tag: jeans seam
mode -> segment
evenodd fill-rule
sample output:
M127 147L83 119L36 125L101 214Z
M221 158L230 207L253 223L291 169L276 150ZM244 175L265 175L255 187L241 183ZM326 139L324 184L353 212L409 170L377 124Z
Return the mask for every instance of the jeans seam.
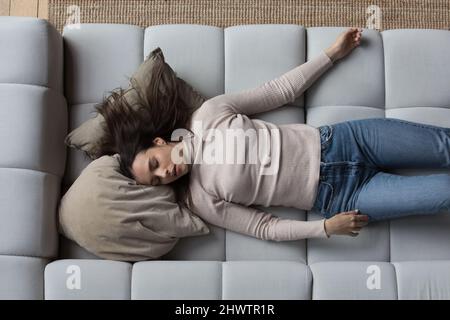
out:
M334 162L323 162L325 167L326 166L328 165L335 166L348 166L346 165L354 166L371 169L372 170L379 171L379 168L368 163L364 161L336 161Z
M436 127L432 125L421 124L416 122L408 121L402 119L392 118L384 118L384 119L389 121L401 123L405 125L411 125L416 126L422 128L428 129L432 129L439 132L442 130L446 132L446 133L450 133L450 128L441 127L442 129Z
M360 208L356 208L358 199L359 199L360 194L363 189L367 187L367 185L371 180L379 171L375 171L373 175L367 178L362 184L355 192L354 196L355 202L355 208L353 209L358 209ZM364 214L364 212L360 212L363 214Z
M334 194L334 190L333 186L329 183L324 181L321 181L325 184L326 184L330 187L331 191L331 195L329 200L325 209L325 211L329 211L329 208L333 199Z

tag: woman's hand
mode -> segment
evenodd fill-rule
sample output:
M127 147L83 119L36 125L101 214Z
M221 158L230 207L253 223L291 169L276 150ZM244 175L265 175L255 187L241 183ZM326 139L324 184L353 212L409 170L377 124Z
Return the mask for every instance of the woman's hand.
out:
M347 55L355 48L359 45L362 34L363 28L348 28L347 30L341 33L333 44L329 48L324 51L330 58L334 62L342 58Z
M360 214L358 209L355 210L344 212L337 214L330 218L325 220L325 230L328 236L331 236L332 234L341 235L357 236L362 227L366 226L368 223L368 216Z

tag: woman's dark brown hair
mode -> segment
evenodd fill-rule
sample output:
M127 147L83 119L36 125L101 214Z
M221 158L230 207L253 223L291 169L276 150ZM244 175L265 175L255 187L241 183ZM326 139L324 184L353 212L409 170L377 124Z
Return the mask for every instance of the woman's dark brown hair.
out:
M183 128L188 129L188 124L193 111L179 96L176 75L172 72L166 72L165 68L171 68L166 64L160 63L153 68L151 85L146 88L140 88L136 82L130 79L131 86L127 89L117 88L110 92L109 96L103 99L102 103L98 104L95 108L105 119L104 129L105 134L101 144L102 155L111 155L116 153L120 154L120 170L122 174L134 180L131 168L135 156L142 151L154 146L153 138L160 137L167 141L171 141L172 132L176 129ZM180 205L187 206L187 201L190 196L188 192L189 173L170 184L174 187L177 201ZM128 102L127 95L133 95L133 105ZM167 77L162 75L171 75Z

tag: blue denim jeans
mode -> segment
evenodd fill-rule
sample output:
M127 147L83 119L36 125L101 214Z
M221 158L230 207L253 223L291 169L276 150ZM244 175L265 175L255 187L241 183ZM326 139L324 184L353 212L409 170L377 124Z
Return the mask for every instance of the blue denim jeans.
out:
M434 214L442 212L450 212L450 174L445 173L411 176L392 174L386 171L391 169L450 168L450 128L429 125L392 118L372 118L367 119L347 121L319 127L321 139L321 152L320 177L317 195L313 208L327 218L341 212L359 209L361 213L369 215L369 221L389 219L418 214Z

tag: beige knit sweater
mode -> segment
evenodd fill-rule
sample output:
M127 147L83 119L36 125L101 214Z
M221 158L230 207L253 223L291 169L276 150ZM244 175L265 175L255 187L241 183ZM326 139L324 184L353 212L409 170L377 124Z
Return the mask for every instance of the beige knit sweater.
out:
M309 61L258 87L235 93L219 95L206 101L193 115L190 129L195 133L186 137L182 144L184 160L192 164L191 168L190 189L193 201L192 211L211 224L233 231L262 239L280 241L301 239L315 237L327 237L324 226L325 219L314 221L305 221L282 219L251 205L293 207L305 210L312 209L318 188L320 167L320 135L317 128L304 124L277 125L265 121L249 118L255 114L271 110L294 101L322 74L334 64L323 50L319 55Z

